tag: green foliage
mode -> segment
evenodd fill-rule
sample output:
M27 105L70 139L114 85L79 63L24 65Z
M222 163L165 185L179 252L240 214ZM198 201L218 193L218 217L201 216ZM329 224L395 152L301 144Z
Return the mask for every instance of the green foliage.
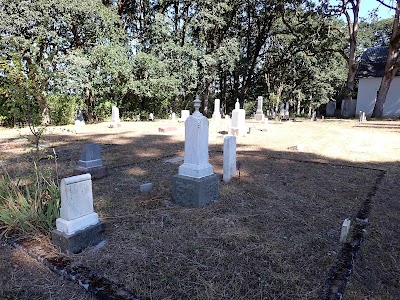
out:
M26 234L48 233L54 226L55 219L59 217L60 205L60 197L58 184L53 180L45 177L38 169L35 164L33 183L22 186L18 180L13 180L5 170L0 179L0 234L5 235L13 233Z
M111 118L112 110L112 106L116 104L112 102L106 100L97 104L93 111L97 121L104 121Z
M47 97L49 112L50 119L52 124L57 125L62 125L73 124L75 120L76 116L76 112L79 108L83 107L83 101L79 98L75 96L63 94L54 94Z

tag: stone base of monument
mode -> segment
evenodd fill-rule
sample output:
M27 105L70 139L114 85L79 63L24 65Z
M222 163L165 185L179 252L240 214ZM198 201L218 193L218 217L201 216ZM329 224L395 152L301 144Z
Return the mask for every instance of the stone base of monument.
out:
M97 224L93 225L69 235L56 229L51 232L51 237L53 244L60 247L63 252L68 254L79 253L84 249L90 246L94 246L98 244L104 240L104 233L105 227L103 222L99 221Z
M88 173L91 174L91 179L99 179L107 176L108 174L108 170L106 166L89 167L85 167L77 166L73 169L73 175L79 175Z
M217 200L219 196L219 177L216 173L202 178L197 178L180 175L173 176L172 183L172 201L176 203L185 207L201 207L206 205Z
M258 121L264 121L265 119L265 115L263 114L255 114L255 120Z

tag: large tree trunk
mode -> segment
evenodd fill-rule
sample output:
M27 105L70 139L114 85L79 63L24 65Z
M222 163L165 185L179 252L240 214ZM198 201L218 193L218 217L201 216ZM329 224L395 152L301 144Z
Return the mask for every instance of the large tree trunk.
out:
M208 113L208 105L209 99L210 87L211 81L207 81L205 84L204 94L203 111L203 115L207 117Z
M348 68L348 74L346 84L346 94L343 100L342 105L342 117L347 118L353 117L352 105L352 98L354 90L354 85L357 66L356 65L356 44L358 27L359 19L358 17L360 4L361 0L355 0L352 9L352 15L353 19L351 19L350 15L346 8L347 1L343 1L343 11L342 11L346 18L349 35L349 44L350 48L349 55L347 60Z
M376 101L372 115L372 117L379 118L383 117L383 108L386 98L388 92L393 78L395 76L391 76L391 74L385 74L382 80L377 94L377 98Z
M377 97L372 116L380 119L383 115L383 109L386 98L392 81L396 74L400 69L400 30L399 26L400 6L400 0L397 0L392 32L392 36L389 44L388 53L387 59L385 67L385 73L382 79L379 90L378 89Z

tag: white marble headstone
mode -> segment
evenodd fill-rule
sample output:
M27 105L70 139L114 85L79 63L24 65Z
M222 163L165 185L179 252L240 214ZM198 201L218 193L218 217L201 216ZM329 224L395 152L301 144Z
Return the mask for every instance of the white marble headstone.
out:
M116 125L120 124L119 110L118 107L114 106L112 106L112 123Z
M221 119L220 106L220 99L215 99L214 102L214 111L212 117L213 120L216 121L217 121Z
M68 235L72 234L87 227L98 223L98 216L93 209L93 204L92 183L90 174L83 174L81 175L75 176L62 179L60 184L61 198L60 218L56 219L56 224L57 230L63 232Z
M186 120L190 115L190 111L188 110L182 110L181 112L181 116L180 120L183 122L187 121Z
M238 98L237 101L235 105L235 109L232 112L231 127L230 125L229 133L232 135L238 136L242 136L246 134L247 133L247 129L245 123L245 117L246 113L244 109L240 109L240 106Z
M213 166L209 163L208 142L208 132L209 126L208 119L199 112L200 103L201 101L196 96L195 105L195 112L185 120L185 148L184 163L179 168L179 175L187 176L196 178L200 178L214 174L213 173Z

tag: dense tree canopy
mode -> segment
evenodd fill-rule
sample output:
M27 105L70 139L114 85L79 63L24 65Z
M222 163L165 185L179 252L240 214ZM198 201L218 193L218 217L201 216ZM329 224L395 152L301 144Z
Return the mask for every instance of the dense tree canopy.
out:
M257 0L207 1L91 0L86 1L66 0L3 0L0 4L0 119L10 124L34 116L37 120L48 109L54 123L70 123L76 109L84 109L88 121L102 120L110 114L112 105L118 105L125 117L153 112L160 117L190 107L194 95L199 94L203 100L204 113L209 114L209 102L219 97L227 113L231 111L237 98L249 107L255 104L257 96L263 95L269 109L278 108L281 102L290 102L293 112L314 109L331 100L341 100L346 94L346 63L341 57L351 54L345 23L327 5L327 1L291 0L261 1ZM386 20L378 21L373 19L360 22L359 39L353 60L356 66L358 51L374 45L389 44L391 37L391 22Z

